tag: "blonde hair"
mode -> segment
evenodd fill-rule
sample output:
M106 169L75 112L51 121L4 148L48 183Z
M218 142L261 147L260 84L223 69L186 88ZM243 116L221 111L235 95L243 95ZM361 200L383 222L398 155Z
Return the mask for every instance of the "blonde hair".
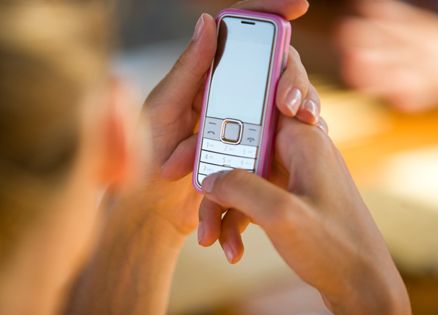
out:
M57 184L62 182L74 159L78 144L79 106L83 97L104 78L110 46L109 33L109 4L102 0L45 0L0 0L0 258L4 258L28 227L42 216L45 201L56 189Z

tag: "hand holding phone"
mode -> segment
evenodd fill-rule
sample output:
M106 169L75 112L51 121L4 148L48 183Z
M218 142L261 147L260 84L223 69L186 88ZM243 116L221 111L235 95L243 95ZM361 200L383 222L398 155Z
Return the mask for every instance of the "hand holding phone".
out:
M278 253L290 267L306 282L319 290L327 305L334 314L384 314L411 315L409 301L406 289L382 237L356 187L341 155L327 135L316 127L281 116L276 143L276 161L290 172L288 189L283 189L259 177L240 170L210 176L204 181L203 188L205 197L200 207L199 241L201 245L210 246L218 239L230 264L236 263L243 255L243 241L241 236L249 220L262 228ZM241 217L249 217L248 221L242 221Z
M199 191L206 176L221 171L236 169L243 169L267 177L272 153L272 143L278 114L275 105L275 99L278 81L287 61L291 36L291 28L290 23L277 15L233 9L226 9L217 16L218 32L218 45L216 55L207 80L203 105L193 179L194 187Z

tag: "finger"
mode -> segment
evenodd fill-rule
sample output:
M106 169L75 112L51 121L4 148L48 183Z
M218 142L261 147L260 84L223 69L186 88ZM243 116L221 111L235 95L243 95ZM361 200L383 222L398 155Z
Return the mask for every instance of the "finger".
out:
M335 43L337 47L341 49L341 51L348 51L354 48L364 49L365 48L370 49L370 48L375 49L379 47L399 47L401 38L398 36L394 36L387 26L391 23L379 23L358 17L348 17L338 23L335 30Z
M161 170L161 174L165 179L170 180L177 180L182 178L188 174L193 170L197 140L198 135L196 134L184 140L178 144L178 145L166 162L162 165Z
M201 245L206 247L210 246L215 243L215 241L219 239L221 233L222 215L227 209L220 206L220 205L206 198L204 198L201 203L199 210L198 242Z
M235 4L233 7L238 8L258 11L262 11L274 13L280 15L289 20L292 20L302 16L306 13L309 7L308 1L304 0L248 0L244 1L241 1Z
M380 26L391 35L407 40L412 43L416 41L420 45L430 41L431 30L435 30L436 20L436 13L431 10L429 10L415 6L411 3L406 3L402 1L387 0L385 1L368 1L360 0L357 5L358 13L371 22ZM414 23L417 21L421 21L421 23Z
M280 129L277 134L276 139L276 155L277 161L287 169L290 174L288 184L288 190L301 196L305 196L312 200L320 198L325 198L322 187L330 187L332 178L329 176L320 176L326 174L331 160L329 157L336 154L336 150L330 138L315 126L311 126L302 123L295 119L282 116L279 121ZM320 177L320 182L317 188L314 182L307 180L302 180L313 176ZM316 156L325 163L309 163L309 161L314 160ZM303 206L300 212L305 211L305 206Z
M300 107L296 116L300 121L307 123L312 125L317 123L319 118L321 106L320 105L320 100L319 95L313 85L310 85L307 95L303 101L302 105Z
M428 16L434 17L432 12L416 7L411 4L400 1L387 0L385 1L367 1L361 0L356 3L356 8L358 13L366 17L371 18L378 20L396 22L401 24L405 24L407 20L408 21L420 19L424 20Z
M219 240L222 247L224 251L228 261L232 264L236 263L240 260L243 255L244 251L244 246L242 240L241 235L248 226L250 222L249 218L242 213L236 210L230 209L226 214L222 220L221 232Z
M341 74L347 84L361 91L377 96L387 95L393 90L400 91L398 84L400 81L400 74L395 74L400 71L410 72L406 67L406 62L398 59L402 58L404 52L399 52L399 55L394 54L392 59L388 54L388 51L382 54L382 50L371 51L366 49L354 49L344 54L341 64ZM383 73L389 74L394 78L398 80L388 80Z
M301 203L299 199L265 180L255 175L243 170L234 170L230 172L222 172L211 175L204 179L202 187L204 193L207 198L219 204L224 208L232 208L237 209L250 218L252 222L256 223L266 230L269 230L286 217L293 218L294 213L288 213L290 207L298 207Z
M307 73L301 61L299 53L291 46L289 49L287 64L286 68L280 79L277 92L277 107L285 116L294 117L297 113L304 99L308 92L310 83Z
M319 117L318 122L317 121L316 126L326 134L328 135L329 131L328 125L326 121L321 117Z
M185 51L178 60L171 70L152 92L148 98L148 103L153 106L166 107L172 108L175 113L174 107L178 105L182 110L186 110L192 106L195 97L201 86L205 74L208 70L214 57L216 46L216 25L214 19L209 15L204 13L198 20L193 38Z

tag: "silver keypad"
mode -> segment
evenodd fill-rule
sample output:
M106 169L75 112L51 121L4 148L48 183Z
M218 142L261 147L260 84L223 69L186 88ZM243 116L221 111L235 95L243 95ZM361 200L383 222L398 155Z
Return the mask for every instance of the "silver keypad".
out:
M226 120L208 117L205 121L202 143L200 160L197 179L200 185L208 175L222 171L228 171L234 169L243 169L251 172L255 172L258 151L260 139L261 127L258 125L242 123L241 128L242 137L238 145L222 140L221 130L222 126ZM226 136L232 138L229 134Z
M233 168L237 168L249 170L253 170L255 167L255 159L252 159L223 154L216 153L205 151L201 151L201 162L203 162Z
M233 168L228 167L224 167L216 165L209 164L201 162L200 165L199 169L199 173L204 175L208 175L219 172L224 171L229 171L233 169Z
M226 144L220 141L213 140L205 138L204 137L202 145L202 150L231 155L255 159L257 155L258 149L256 146L238 145Z

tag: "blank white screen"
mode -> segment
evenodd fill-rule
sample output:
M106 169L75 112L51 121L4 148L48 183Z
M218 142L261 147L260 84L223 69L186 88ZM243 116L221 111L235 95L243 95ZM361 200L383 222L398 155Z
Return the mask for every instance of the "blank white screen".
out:
M210 89L207 116L224 119L229 118L241 120L245 123L261 124L270 67L271 56L275 31L275 25L269 22L254 20L255 25L243 24L241 18L225 17L221 23L219 31L219 45Z

